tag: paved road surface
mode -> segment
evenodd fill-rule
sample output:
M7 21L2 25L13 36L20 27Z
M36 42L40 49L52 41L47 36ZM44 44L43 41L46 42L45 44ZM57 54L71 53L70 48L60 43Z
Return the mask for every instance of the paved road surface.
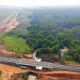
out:
M20 65L27 66L35 66L33 67L38 66L42 66L43 68L47 68L51 70L56 70L54 69L58 70L62 70L73 71L80 72L80 66L76 66L64 65L57 64L48 62L42 62L44 61L40 62L31 61L27 60L18 58L9 57L11 58L5 57L0 57L0 63L8 63L9 65L12 64L18 65L22 66Z

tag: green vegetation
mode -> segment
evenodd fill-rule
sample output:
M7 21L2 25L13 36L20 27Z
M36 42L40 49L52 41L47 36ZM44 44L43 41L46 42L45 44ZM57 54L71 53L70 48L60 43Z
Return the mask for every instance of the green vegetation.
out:
M27 72L29 73L26 73L22 75L22 79L27 80L28 80L29 75L32 75L37 77L37 74L32 72Z
M22 79L27 80L28 80L28 76L30 76L26 73L22 75Z
M29 53L31 51L31 47L30 49L29 45L27 45L23 39L19 38L12 37L6 36L3 41L4 41L4 43L8 48L10 50L17 53L17 55L21 55L23 53Z
M12 80L21 80L19 78L15 78Z
M2 74L2 71L0 71L0 78Z
M37 56L43 58L43 56L48 55L52 57L56 57L61 58L60 54L60 50L66 47L70 50L64 54L63 58L65 61L69 60L79 62L80 64L80 21L80 10L78 9L55 9L47 8L49 9L43 8L45 9L35 9L29 10L25 9L21 10L21 11L17 17L18 20L20 21L21 25L20 25L11 31L7 33L3 40L4 40L4 44L8 47L8 49L17 53L22 53L20 54L26 53L30 51L34 52L32 51L38 50ZM10 37L5 37L8 36Z

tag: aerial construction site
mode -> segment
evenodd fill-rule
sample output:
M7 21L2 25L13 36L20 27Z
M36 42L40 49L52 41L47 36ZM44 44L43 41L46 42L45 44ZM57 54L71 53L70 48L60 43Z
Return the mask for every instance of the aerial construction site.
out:
M80 39L79 32L80 24L78 20L79 20L80 14L78 14L80 12L77 8L77 14L76 12L75 13L76 9L59 9L55 10L54 8L48 8L50 9L43 8L31 9L19 8L17 9L13 8L7 9L9 8L1 8L2 11L0 13L1 17L0 18L0 79L3 80L80 80ZM71 15L72 13L69 11L72 10L73 12L73 15ZM75 27L76 25L77 27L77 28ZM66 13L67 11L67 15Z

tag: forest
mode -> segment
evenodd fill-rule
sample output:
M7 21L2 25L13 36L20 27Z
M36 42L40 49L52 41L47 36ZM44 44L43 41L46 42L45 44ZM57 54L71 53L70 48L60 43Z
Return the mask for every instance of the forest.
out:
M17 18L17 20L21 23L17 27L10 31L5 34L2 40L4 45L6 45L9 50L16 52L16 54L20 54L21 55L29 53L33 53L34 51L38 50L37 55L39 57L43 59L43 60L50 61L54 58L56 58L60 59L61 57L61 52L59 51L65 47L70 51L65 52L63 56L62 57L65 61L74 61L78 63L80 63L80 8L74 8L76 9L70 8L72 9L64 8L65 9L57 8L39 8L37 9L24 9L20 10L18 15ZM47 57L46 59L44 58Z

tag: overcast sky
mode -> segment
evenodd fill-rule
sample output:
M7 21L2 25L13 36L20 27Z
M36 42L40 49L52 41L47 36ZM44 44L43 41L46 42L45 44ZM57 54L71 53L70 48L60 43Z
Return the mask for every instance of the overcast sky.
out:
M71 6L72 7L76 7L80 6L80 0L0 0L0 4L1 6L6 5L11 6L24 7L43 7L47 6L52 7L67 7Z

